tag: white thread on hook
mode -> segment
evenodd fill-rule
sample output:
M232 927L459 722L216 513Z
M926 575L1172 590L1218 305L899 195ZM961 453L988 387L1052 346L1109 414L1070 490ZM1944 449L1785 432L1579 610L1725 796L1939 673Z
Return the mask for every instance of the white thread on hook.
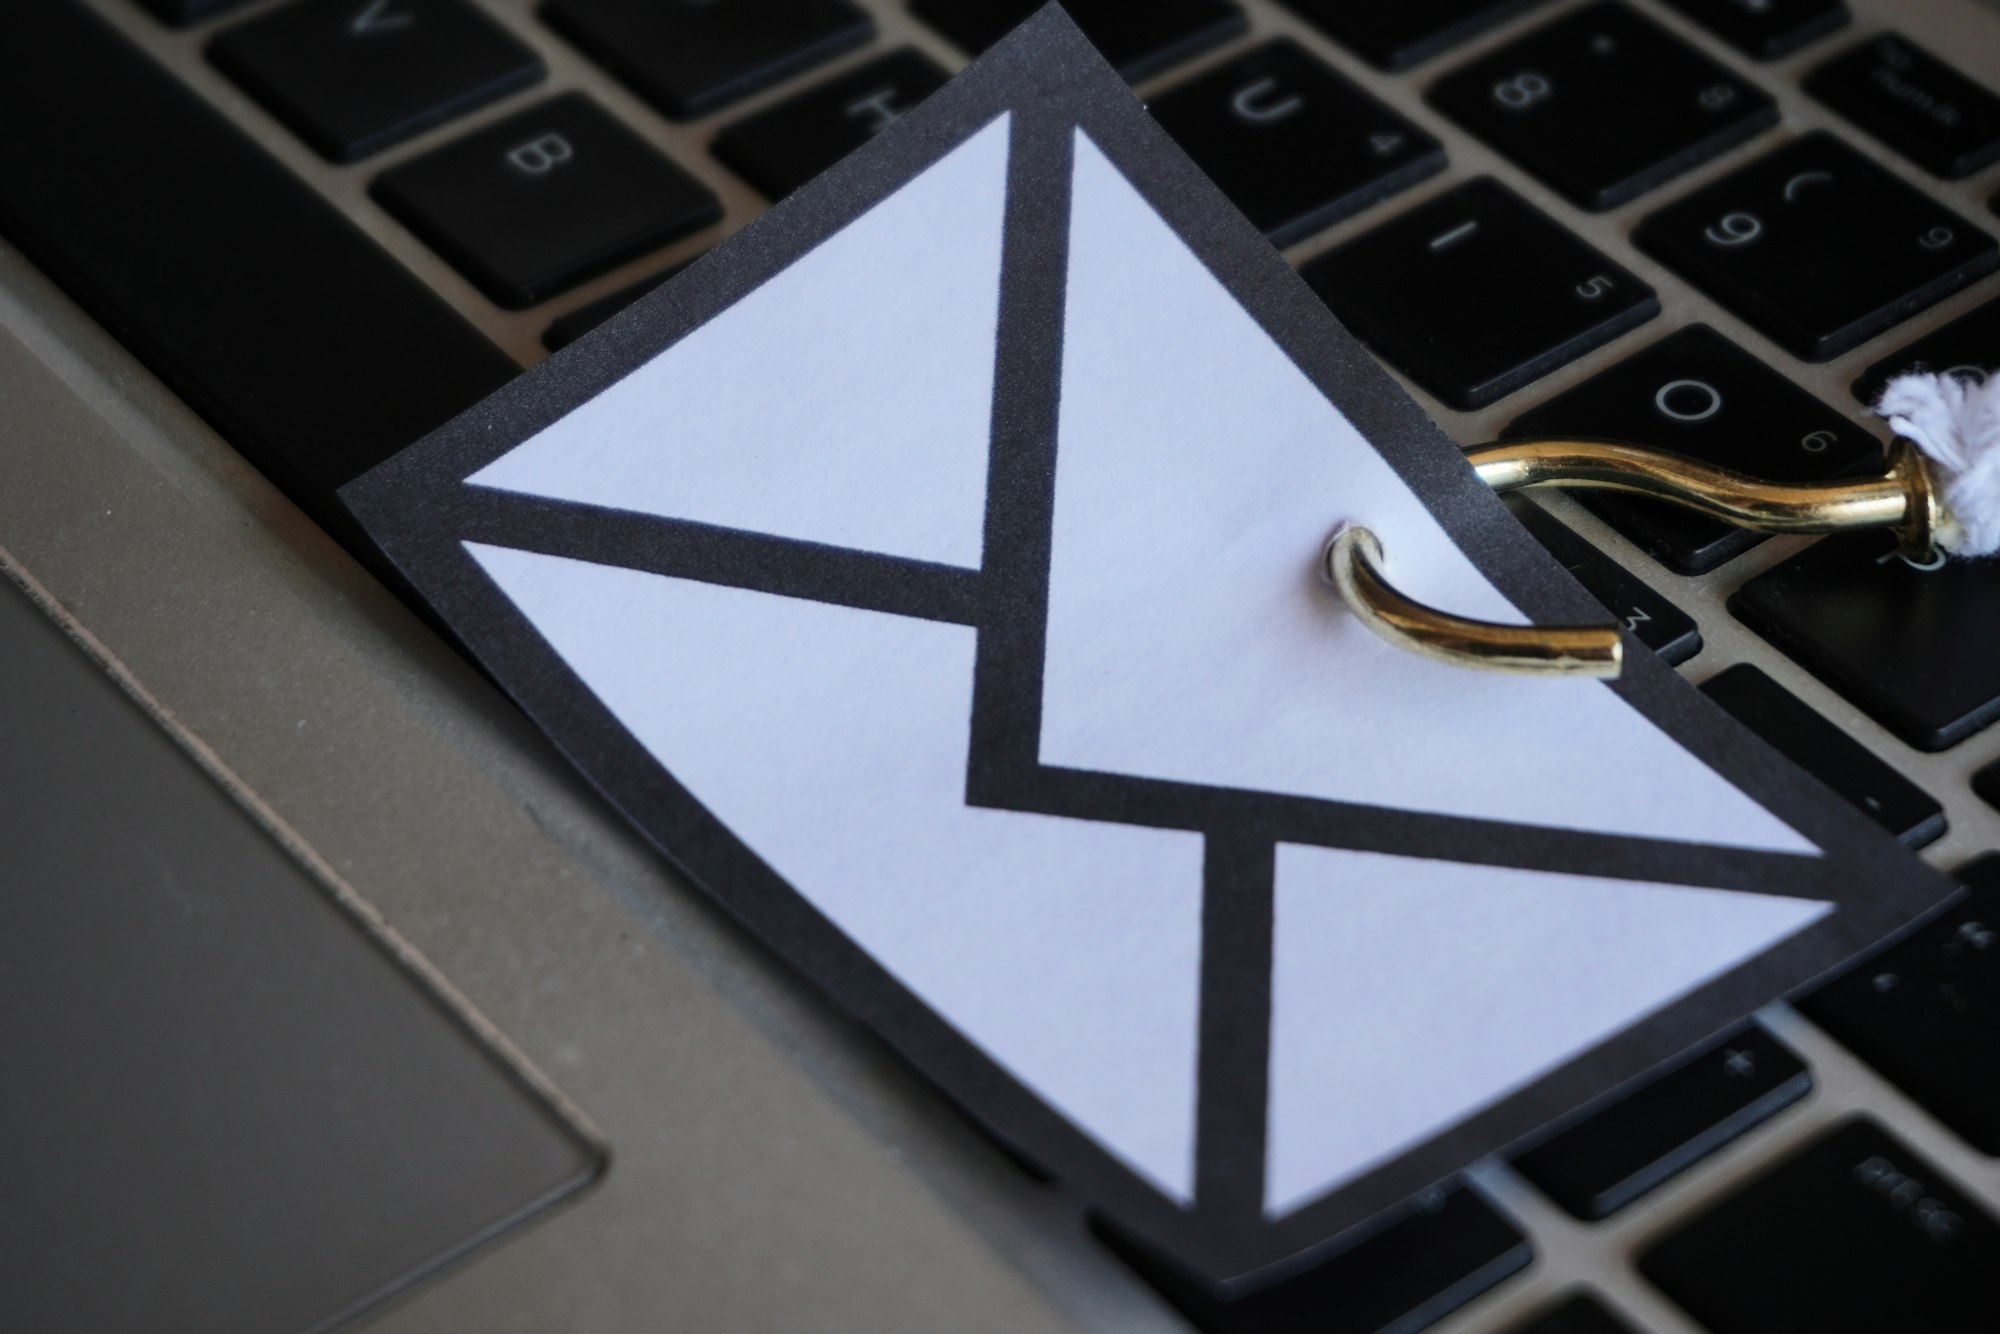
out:
M2000 373L1977 379L1950 373L1907 373L1889 382L1875 408L1897 433L1913 442L1936 466L1943 482L1944 516L1935 536L1939 548L1956 557L1979 557L2000 553Z

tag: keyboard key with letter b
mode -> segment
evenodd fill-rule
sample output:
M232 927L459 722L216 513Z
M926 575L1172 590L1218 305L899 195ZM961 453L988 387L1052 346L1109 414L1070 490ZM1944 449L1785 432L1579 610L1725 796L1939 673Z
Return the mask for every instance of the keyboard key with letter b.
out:
M722 210L715 196L581 94L565 94L385 172L374 184L375 197L503 306L518 309L532 304L719 219Z

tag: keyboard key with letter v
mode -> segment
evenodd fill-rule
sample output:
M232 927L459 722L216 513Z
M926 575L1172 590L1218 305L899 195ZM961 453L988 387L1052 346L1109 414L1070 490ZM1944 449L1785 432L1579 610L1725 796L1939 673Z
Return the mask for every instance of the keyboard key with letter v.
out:
M305 0L273 9L223 32L208 47L208 57L325 157L336 162L352 162L539 80L544 69L535 53L464 0Z

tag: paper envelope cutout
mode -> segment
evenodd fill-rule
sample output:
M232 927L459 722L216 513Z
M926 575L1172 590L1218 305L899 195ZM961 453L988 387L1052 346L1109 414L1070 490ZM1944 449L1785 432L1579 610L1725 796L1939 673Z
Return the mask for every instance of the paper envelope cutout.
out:
M1347 616L1316 574L1333 525L1358 520L1381 534L1400 586L1434 604L1516 622L1599 620L1603 612L1523 533L1436 428L1161 132L1060 11L1048 10L876 141L615 321L347 489L349 506L460 638L597 786L681 867L949 1093L1109 1217L1216 1279L1297 1256L1581 1107L1890 933L1949 896L1950 886L1726 718L1635 644L1621 682L1537 681L1469 673L1402 654Z

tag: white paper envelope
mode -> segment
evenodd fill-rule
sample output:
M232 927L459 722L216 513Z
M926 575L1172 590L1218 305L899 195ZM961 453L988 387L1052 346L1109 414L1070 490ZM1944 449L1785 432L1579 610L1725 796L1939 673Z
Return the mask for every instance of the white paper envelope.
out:
M614 321L346 490L352 510L459 638L594 783L676 863L945 1090L1118 1226L1210 1278L1238 1277L1297 1256L1579 1109L1909 922L1952 894L1944 881L1723 715L1635 643L1616 684L1478 675L1400 653L1351 618L1317 576L1324 540L1344 520L1380 534L1399 585L1421 600L1490 619L1551 623L1605 618L1478 482L1453 446L1172 144L1059 11L1048 10L876 141Z

